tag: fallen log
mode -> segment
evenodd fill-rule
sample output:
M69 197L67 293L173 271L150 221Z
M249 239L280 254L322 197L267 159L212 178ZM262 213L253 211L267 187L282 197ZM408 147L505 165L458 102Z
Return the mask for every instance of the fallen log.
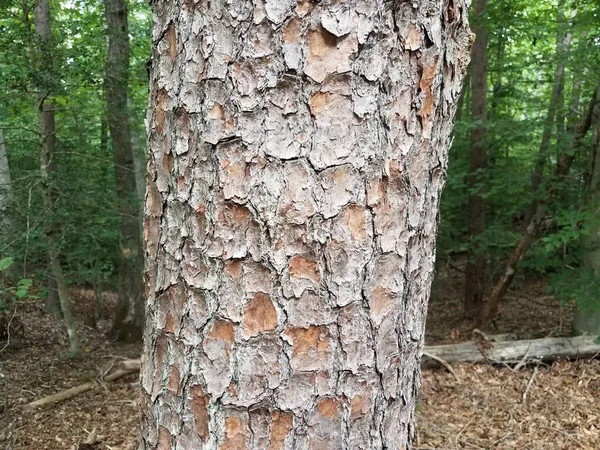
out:
M448 363L457 362L484 363L518 363L524 360L551 361L562 358L566 359L591 358L600 355L600 342L596 336L581 336L577 337L549 338L530 340L508 341L481 341L477 342L471 341L457 344L426 346L423 358L424 363L435 361L435 357Z
M100 384L96 381L83 384L74 387L60 392L29 403L25 405L25 409L30 410L38 407L57 403L69 399L93 389ZM124 376L136 372L140 370L140 359L135 360L129 360L123 361L117 365L115 370L111 373L103 378L101 381L106 382L111 382L123 377Z

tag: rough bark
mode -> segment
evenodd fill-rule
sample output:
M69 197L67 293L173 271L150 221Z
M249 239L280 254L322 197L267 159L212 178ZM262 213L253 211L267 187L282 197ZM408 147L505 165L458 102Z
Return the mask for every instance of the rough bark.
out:
M412 445L426 308L433 271L439 197L445 177L449 137L473 38L468 29L466 5L461 1L384 2L377 0L334 2L245 0L233 3L155 0L149 118L149 156L145 219L147 311L141 378L143 393L142 447L146 449L405 449Z
M546 214L546 206L555 196L556 192L551 185L546 191L545 199L535 202L534 210L527 227L511 256L507 262L505 272L494 287L484 307L479 325L480 328L486 328L496 315L501 301L512 282L516 273L518 264L537 238L540 228ZM580 152L583 139L587 133L593 121L593 117L597 115L600 107L600 83L592 97L588 110L581 119L576 128L572 146L572 150L562 153L558 161L554 175L554 181L560 183L568 174L576 155Z
M472 27L476 37L472 51L471 66L472 93L471 113L473 124L471 132L470 161L470 173L468 179L470 193L468 198L467 219L468 234L470 241L466 270L465 283L464 312L466 316L471 318L478 317L481 313L486 282L487 266L486 256L481 249L481 240L486 228L486 203L483 195L484 189L485 171L488 163L487 136L487 21L486 11L487 0L476 0L474 6L474 18Z
M40 0L35 10L35 23L37 46L39 91L37 101L40 138L40 169L42 180L42 193L47 223L46 234L50 271L55 281L61 310L67 329L70 346L70 352L72 356L79 355L81 351L77 335L76 324L71 310L66 281L63 274L59 256L59 248L60 224L55 217L55 203L56 197L54 183L54 173L56 169L55 154L56 139L55 132L55 110L51 95L54 82L52 67L52 39L49 0Z
M597 107L595 116L591 119L596 124L592 148L590 175L587 190L587 208L595 214L591 215L596 219L592 224L589 235L583 237L582 242L585 253L584 264L596 277L596 284L600 278L600 165L600 107ZM600 299L597 295L598 287L590 286L591 295L584 301L580 301L574 318L573 331L578 334L600 335Z
M142 265L143 261L139 220L140 216L140 207L137 191L133 150L130 132L130 119L127 106L129 73L129 43L126 0L105 0L105 13L107 22L108 48L105 88L109 130L111 139L115 169L117 199L119 215L119 241L120 247L119 256L118 299L111 331L112 336L120 340L137 340L141 338L144 317Z

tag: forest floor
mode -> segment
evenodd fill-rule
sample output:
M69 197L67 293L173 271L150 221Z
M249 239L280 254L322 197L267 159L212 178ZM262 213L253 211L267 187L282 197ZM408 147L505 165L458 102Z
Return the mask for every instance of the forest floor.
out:
M499 449L566 450L577 449L598 450L600 444L600 360L570 362L560 361L550 365L527 367L517 371L511 368L461 364L453 366L457 379L443 368L424 370L421 395L417 414L419 433L417 449ZM98 331L81 326L81 338L86 355L77 361L65 358L68 347L61 322L43 313L39 303L20 304L18 313L23 322L27 344L24 348L0 351L0 449L15 450L71 449L118 450L135 450L138 421L137 399L138 395L137 375L131 375L59 404L26 413L22 405L42 397L96 379L121 360L140 357L140 346L115 344L107 341L102 326ZM516 287L507 296L491 334L514 333L519 339L568 335L573 313L572 306L563 306L553 297L547 296L543 280L531 280ZM448 277L436 283L427 324L427 344L469 340L473 325L460 317L461 280ZM90 304L93 293L85 291L74 291L74 303L81 305ZM83 443L94 429L99 444L86 447Z

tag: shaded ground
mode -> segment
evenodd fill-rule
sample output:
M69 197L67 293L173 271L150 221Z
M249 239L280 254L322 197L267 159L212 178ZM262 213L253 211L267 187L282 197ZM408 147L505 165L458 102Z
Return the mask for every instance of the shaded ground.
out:
M444 369L429 369L423 372L423 385L418 414L419 436L418 449L582 449L597 450L600 446L600 361L580 361L571 363L559 362L551 366L532 367L515 372L508 368L463 365L455 366L458 381ZM0 449L28 450L77 449L94 428L100 443L95 450L135 450L138 419L136 376L130 376L60 404L27 413L21 407L28 402L93 379L109 370L116 361L139 357L140 346L115 345L105 339L101 322L99 332L82 326L82 340L86 353L84 359L72 361L64 358L68 345L61 323L43 313L39 304L24 304L18 309L26 330L27 347L0 352ZM543 282L533 281L508 295L493 333L514 332L521 338L566 335L571 327L572 307L561 308L556 299L546 296ZM428 344L469 339L472 324L462 322L458 300L462 289L460 280L443 277L437 288L428 319ZM83 292L74 300L84 308L91 294Z

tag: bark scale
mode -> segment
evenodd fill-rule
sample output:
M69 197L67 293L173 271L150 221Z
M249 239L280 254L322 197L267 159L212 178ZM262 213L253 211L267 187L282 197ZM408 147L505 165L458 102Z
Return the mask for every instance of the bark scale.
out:
M56 195L54 181L56 167L55 154L56 141L55 120L55 110L52 98L52 87L54 83L52 65L52 38L49 0L40 0L35 10L35 27L37 44L39 92L37 101L40 138L40 169L42 181L42 192L45 214L48 222L46 233L50 271L56 283L56 288L61 311L66 325L69 339L71 356L76 356L80 354L81 350L77 334L76 324L72 314L66 281L63 274L59 256L60 252L59 246L60 224L55 217L55 211Z
M105 0L105 13L107 21L108 48L105 89L107 105L107 115L115 168L117 200L119 213L119 241L120 247L119 256L118 299L113 321L111 333L116 339L129 341L141 339L144 316L143 287L143 260L140 230L140 200L137 195L137 188L133 148L130 131L130 119L127 106L129 74L129 41L126 0Z
M149 145L145 224L147 310L142 367L142 449L406 449L413 443L415 404L418 390L426 308L433 272L439 198L445 178L449 138L473 37L468 29L466 4L458 1L382 2L377 0L334 2L246 0L234 2L154 1L153 53L148 131Z
M468 198L468 216L467 221L470 243L466 268L464 310L466 316L471 318L478 317L481 312L486 284L487 264L486 256L481 249L481 239L486 227L486 203L483 195L484 189L485 171L488 165L487 134L487 19L486 11L487 0L476 0L474 7L474 18L472 26L476 38L472 51L471 73L472 91L471 116L474 123L471 133L469 187L471 192Z

